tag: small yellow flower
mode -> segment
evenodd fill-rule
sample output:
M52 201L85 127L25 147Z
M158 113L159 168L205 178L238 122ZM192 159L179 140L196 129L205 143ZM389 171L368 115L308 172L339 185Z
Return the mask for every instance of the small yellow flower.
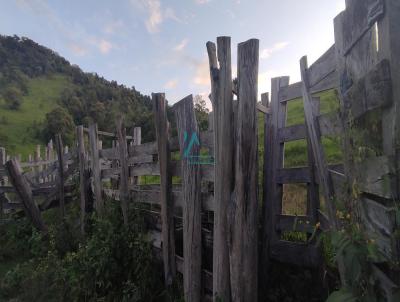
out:
M321 223L320 222L317 222L315 226L317 230L318 228L319 230Z

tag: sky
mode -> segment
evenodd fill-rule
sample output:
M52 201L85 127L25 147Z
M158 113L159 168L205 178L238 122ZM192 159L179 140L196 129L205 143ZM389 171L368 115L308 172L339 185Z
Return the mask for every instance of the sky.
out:
M0 0L0 34L25 36L45 46L54 50L73 64L79 65L83 71L96 73L109 80L114 80L129 87L133 86L142 93L165 92L170 104L178 101L189 94L201 94L208 97L210 89L209 71L206 45L206 41L216 41L217 36L230 36L232 40L232 65L234 76L236 72L237 44L252 38L260 39L259 86L259 93L269 92L271 77L289 75L292 83L300 80L299 59L306 54L310 64L320 57L334 42L333 18L345 8L345 0L142 0Z

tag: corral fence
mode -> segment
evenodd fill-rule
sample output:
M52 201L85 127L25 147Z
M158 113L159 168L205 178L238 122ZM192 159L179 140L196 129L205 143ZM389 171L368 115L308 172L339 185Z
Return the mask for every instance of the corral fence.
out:
M209 296L227 301L256 301L259 287L268 279L268 267L271 259L304 267L320 267L322 262L321 250L315 239L321 231L339 231L342 224L339 208L349 209L354 223L360 223L369 238L375 240L381 253L394 262L399 260L400 252L398 234L399 168L400 88L400 3L394 0L348 0L344 11L335 18L335 44L309 67L305 56L300 60L301 82L289 84L289 77L272 78L271 98L265 93L258 104L258 40L254 39L238 44L238 79L232 79L230 37L219 37L216 44L207 42L210 70L212 111L208 131L199 132L191 95L173 105L177 124L178 137L170 137L164 93L153 94L156 141L142 143L140 129L136 127L133 136L127 136L122 120L117 120L115 133L100 132L95 124L86 129L81 126L77 127L77 142L75 147L64 153L60 136L56 138L58 154L26 163L19 164L15 158L5 163L5 150L0 148L3 167L0 171L2 179L1 194L3 209L21 207L7 199L6 193L16 192L27 214L39 229L46 230L39 211L58 204L62 212L70 190L72 176L79 174L81 201L81 228L84 233L85 210L92 201L96 211L103 212L105 196L119 200L126 224L128 202L145 204L144 212L148 218L152 240L163 261L166 286L172 284L177 272L183 273L185 301L199 301ZM283 215L282 204L286 184L305 184L307 191L307 205L304 215ZM380 284L388 301L392 301L399 284L398 273L384 261L373 264L373 274ZM285 167L285 144L297 140L307 140L308 166L292 168ZM322 141L324 137L340 135L344 159L342 164L328 165ZM318 92L334 89L340 99L339 110L321 114ZM299 98L303 100L305 124L287 126L287 108L290 102ZM261 113L264 120L263 182L259 188L258 163L257 118ZM303 242L289 241L284 233L293 231L305 234L308 240ZM337 257L341 281L345 283L347 274L342 254ZM103 148L98 136L107 136L113 139L112 148ZM159 182L151 185L142 183L141 178L158 175ZM37 206L33 198L44 195L44 202Z

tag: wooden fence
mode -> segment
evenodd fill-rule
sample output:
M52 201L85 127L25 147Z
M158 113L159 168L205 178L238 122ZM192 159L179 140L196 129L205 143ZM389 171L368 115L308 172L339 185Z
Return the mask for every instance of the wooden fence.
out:
M370 239L375 239L380 250L389 260L398 261L400 253L398 239L395 234L398 229L399 174L400 84L400 50L400 6L396 0L371 1L346 0L347 9L335 18L335 44L309 67L305 56L300 60L301 82L289 84L289 76L271 79L271 101L268 94L263 94L261 103L257 103L258 41L254 39L238 44L238 79L232 80L230 37L219 37L216 44L208 41L207 46L210 67L212 112L208 131L199 132L191 95L173 105L177 124L178 137L170 137L164 93L152 94L157 141L142 143L140 128L136 128L132 136L128 136L121 120L117 120L115 134L99 131L94 123L89 128L77 127L77 142L73 149L63 152L61 139L57 138L57 160L50 144L45 159L41 160L38 151L33 162L19 164L15 159L5 163L5 149L0 149L1 164L8 169L0 168L2 209L14 208L4 193L16 192L26 212L39 229L46 230L39 212L57 204L62 212L71 186L71 177L79 174L81 198L81 229L84 234L85 212L92 202L97 212L102 213L106 196L120 201L125 223L128 223L127 209L130 202L148 204L145 211L153 244L163 261L166 286L171 285L177 272L183 273L185 301L199 301L204 297L220 298L224 301L257 301L259 279L265 281L269 278L269 261L273 260L305 267L320 267L323 259L314 235L321 231L340 230L342 222L337 208L343 206L353 215L353 222L360 222ZM303 183L307 189L307 207L304 215L284 215L282 209L284 185ZM308 166L287 169L284 164L285 143L303 139L307 141ZM380 282L388 301L393 301L393 294L400 284L397 276L381 262L373 265L374 275ZM342 139L343 164L328 165L322 143L322 137L339 135ZM318 92L335 89L340 100L340 111L321 114ZM300 98L304 101L305 124L287 126L287 107L291 101ZM257 117L260 113L264 119L263 185L258 188ZM301 243L286 240L284 234L293 231L305 233L309 240ZM148 175L159 176L159 184L140 184L140 178ZM339 253L338 262L342 282L346 282L346 268ZM113 138L112 148L103 148L99 136ZM378 136L379 146L369 146L372 132ZM45 199L38 207L33 199L41 195ZM376 126L365 135L372 117Z

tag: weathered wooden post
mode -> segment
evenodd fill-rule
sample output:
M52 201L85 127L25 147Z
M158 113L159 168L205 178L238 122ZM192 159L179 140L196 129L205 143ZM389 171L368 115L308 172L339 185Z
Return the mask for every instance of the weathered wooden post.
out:
M141 127L134 127L133 132L133 141L132 143L134 146L141 145L141 139L142 141L141 132ZM139 178L138 176L134 176L133 175L132 184L137 185L139 184ZM133 174L133 166L130 171L131 171L131 174Z
M215 44L211 42L207 42L207 48L209 61L211 84L211 99L213 107L213 120L211 124L214 134L215 173L214 188L214 198L215 202L214 219L213 265L213 300L221 299L225 301L231 301L230 280L230 272L228 242L228 230L227 219L228 205L231 199L231 194L233 187L233 179L232 174L233 168L233 104L231 58L231 42L230 37L217 37L218 56Z
M8 172L11 182L15 189L23 204L26 216L30 218L34 226L40 231L46 235L48 229L43 220L40 212L36 204L33 199L32 190L28 182L25 177L22 173L19 163L16 159L12 159L7 162L5 166Z
M116 121L116 125L117 135L119 143L119 149L120 171L120 180L119 185L120 197L120 201L123 215L124 223L127 227L128 223L128 210L129 192L128 185L129 169L127 161L128 157L128 149L126 137L126 129L123 125L123 118L121 117Z
M257 192L258 188L257 131L257 111L256 107L258 94L258 79L259 41L254 39L238 44L238 117L236 125L235 180L235 186L232 201L229 211L230 237L230 257L232 301L257 301L258 295L258 232L257 213L258 203Z
M183 204L183 243L184 265L183 269L184 283L184 291L185 301L192 302L196 302L201 300L201 259L202 253L201 249L202 245L201 234L201 202L200 195L201 191L200 180L200 167L197 162L198 157L200 153L200 147L198 127L195 115L192 95L190 95L177 103L173 106L176 118L182 166L183 196L184 203Z
M4 167L6 160L6 152L4 147L0 147L0 186L4 186L5 184L5 176L4 177L3 173L5 174L5 167ZM0 219L4 218L3 217L3 207L4 209L3 203L5 195L5 194L0 188Z
M57 153L58 161L58 177L59 183L58 181L59 191L59 202L61 217L64 218L65 214L64 183L64 169L65 167L63 149L63 144L61 136L61 134L57 134L55 138L56 144Z
M40 145L36 145L36 148L34 156L35 156L35 170L37 173L41 171L41 165L39 164L41 160L41 147ZM41 183L41 179L39 175L36 179L37 183Z
M170 159L169 140L168 123L166 111L167 104L164 93L157 93L152 94L153 104L153 108L155 119L156 136L158 148L158 157L160 168L160 176L161 180L160 191L161 216L162 224L163 259L164 265L165 282L167 286L171 285L176 274L175 249L175 244L173 212L174 204L173 206L172 191L172 176L170 170Z
M81 234L84 235L85 233L85 219L87 199L86 178L86 169L87 169L85 149L84 142L84 135L83 126L81 125L76 128L77 130L78 154L79 164L80 186L80 206L81 210L80 217L80 222Z
M89 140L91 155L90 153L91 159L91 170L92 174L94 191L95 203L95 208L97 212L101 215L103 214L104 204L102 196L101 172L100 167L99 150L98 135L98 131L97 124L91 124L89 127Z

